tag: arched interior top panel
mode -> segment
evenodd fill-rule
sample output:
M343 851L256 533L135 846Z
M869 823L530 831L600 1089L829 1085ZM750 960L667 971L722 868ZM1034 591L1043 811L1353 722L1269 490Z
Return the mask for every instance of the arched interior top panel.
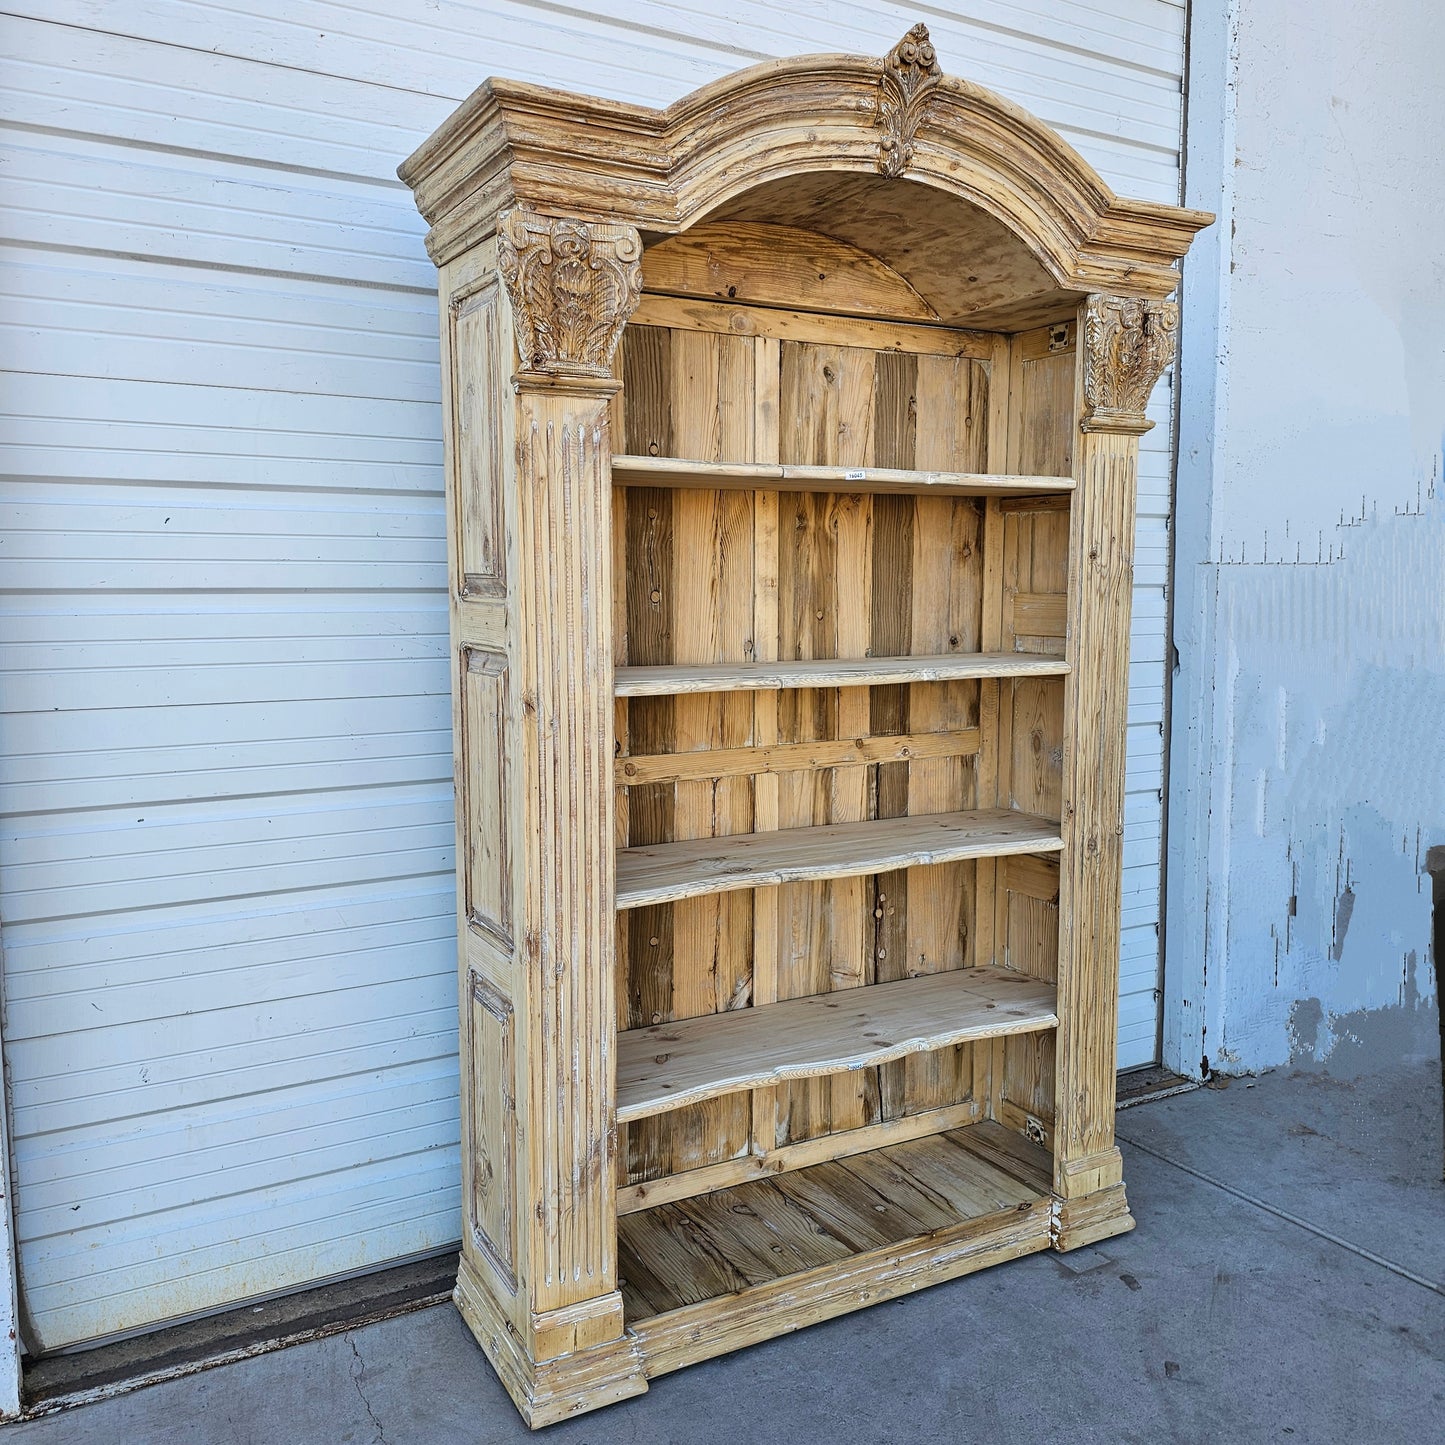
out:
M896 270L863 247L812 229L760 220L709 219L676 236L664 236L646 249L643 259L643 283L647 292L710 298L727 302L919 322L939 322L938 312Z
M867 253L875 265L914 293L934 319L950 325L1014 330L1055 319L1074 309L1083 292L1063 289L1022 238L1000 220L959 197L913 182L868 175L820 173L775 180L731 200L709 216L709 222L770 222L798 228Z

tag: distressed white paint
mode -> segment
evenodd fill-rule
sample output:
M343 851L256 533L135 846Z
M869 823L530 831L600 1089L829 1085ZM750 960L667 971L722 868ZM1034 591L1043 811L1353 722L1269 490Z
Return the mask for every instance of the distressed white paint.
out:
M1237 0L1237 57L1230 58L1228 26L1199 5L1192 40L1190 201L1225 209L1214 264L1189 271L1186 410L1182 419L1176 632L1180 669L1174 702L1168 927L1169 1063L1194 1072L1203 1056L1225 1071L1267 1068L1294 1058L1327 1059L1341 1042L1407 1047L1433 1000L1426 849L1445 842L1445 496L1440 485L1445 416L1445 295L1440 198L1445 191L1439 56L1445 52L1445 12L1415 5L1296 7L1283 0ZM1234 70L1238 87L1221 101L1210 80ZM1212 388L1205 388L1211 347L1219 357ZM1211 289L1222 318L1210 338Z
M659 104L755 59L834 48L881 55L921 14L911 5L733 0L620 0L597 6L465 0L252 0L244 6L162 0L15 0L4 23L7 65L3 336L7 522L0 856L23 1286L39 1344L54 1348L447 1245L458 1233L451 817L434 271L396 164L489 72ZM1184 8L1169 0L969 0L924 11L947 67L996 88L1060 128L1122 193L1176 201ZM1155 1052L1164 595L1168 575L1169 407L1162 388L1143 455L1130 722L1121 1060L1143 1062Z

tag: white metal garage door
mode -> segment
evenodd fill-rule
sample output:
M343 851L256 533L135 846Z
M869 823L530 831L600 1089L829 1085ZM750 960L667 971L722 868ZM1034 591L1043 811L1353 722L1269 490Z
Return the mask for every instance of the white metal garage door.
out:
M10 87L3 186L5 523L0 872L22 1284L37 1345L86 1341L447 1245L457 1234L451 815L434 280L412 204L392 168L488 72L660 104L753 58L831 48L882 54L919 15L906 5L709 0L581 6L517 3L253 0L242 6L162 0L19 0L5 24ZM926 13L947 68L1001 89L1063 130L1121 191L1177 201L1184 9L1168 0L980 0ZM1148 1062L1155 1052L1168 439L1165 425L1146 438L1139 538L1130 753L1121 1063Z

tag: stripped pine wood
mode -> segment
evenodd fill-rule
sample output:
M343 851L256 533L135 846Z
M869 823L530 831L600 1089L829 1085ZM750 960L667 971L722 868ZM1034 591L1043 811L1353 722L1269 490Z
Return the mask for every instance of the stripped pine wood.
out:
M1065 645L1069 557L1068 534L1071 498L1000 499L997 504L1000 525L999 644L1016 652L1056 654ZM1076 419L1074 395L1077 327L1073 322L1038 329L1012 339L1009 466L1060 465L1072 459ZM1045 816L1057 816L1061 806L1064 717L1062 685L1040 679L1015 679L1000 689L996 797L1003 806L1021 806ZM994 1041L990 1073L990 1108L994 1115L1038 1138L1047 1138L1054 1115L1054 1040ZM1014 874L1005 863L995 864L989 923L999 962L1048 979L1057 950L1057 908L1017 894Z
M838 548L836 560L837 648L841 655L859 655L868 649L871 606L873 499L850 495L835 517ZM875 968L871 947L872 884L859 875L832 882L828 913L835 950L827 968L831 991L860 988L874 981ZM878 1119L880 1104L876 1077L859 1071L831 1078L830 1129L858 1128ZM831 767L830 818L837 824L866 820L872 810L870 767L848 764ZM839 688L837 726L841 735L864 735L869 729L870 693L865 687ZM877 375L885 358L873 357L873 365L856 381L871 394L866 401L843 390L839 405L845 419L877 401ZM873 451L879 419L874 414L871 434L859 436L844 428L839 437L850 444L841 457L844 462Z
M907 1169L918 1184L933 1191L948 1203L958 1216L982 1215L1028 1202L1033 1198L1033 1191L1013 1177L989 1167L960 1168L957 1156L959 1147L954 1138L947 1136L931 1136L890 1151L890 1157L906 1159ZM978 1165L986 1164L981 1156L973 1155Z
M975 1100L962 1104L879 1122L839 1134L828 1134L791 1144L778 1146L767 1152L619 1188L616 1204L620 1215L661 1202L672 1202L834 1159L978 1123L983 1112Z
M687 458L657 455L651 456L619 456L614 459L613 481L619 486L837 492L978 497L996 494L1033 496L1042 493L1070 493L1075 484L1070 476L994 474L981 472L920 470L868 465L746 464L723 465Z
M994 1120L985 1120L973 1126L948 1132L946 1137L1030 1189L1042 1193L1048 1193L1052 1180L1052 1161L1048 1151L1019 1133L1004 1127Z
M694 664L744 660L750 652L753 632L751 504L747 495L714 491L680 491L673 500L677 546L673 585L675 599L672 656L675 663ZM673 445L688 454L713 459L751 459L753 443L753 343L748 339L699 332L673 331L666 393ZM672 1019L696 1017L746 1005L751 1000L752 912L750 899L733 894L679 898L674 906ZM745 1099L720 1098L671 1120L671 1170L694 1168L747 1150L751 1111ZM749 831L752 824L752 790L748 777L677 780L673 837L680 841ZM678 696L674 701L672 749L734 748L751 742L752 700L722 693Z
M674 517L675 493L664 490L617 491L616 496L625 519L626 570L617 578L627 620L627 661L645 666L673 661L675 544ZM672 1016L672 978L674 966L674 910L669 906L656 906L619 914L619 934L625 941L620 977L619 1028L634 1028ZM671 445L671 416L667 401L671 361L671 334L659 328L628 328L622 349L623 390L628 399L624 417L628 446ZM675 837L675 789L661 784L626 789L629 845L664 843ZM655 696L628 703L627 732L616 737L616 744L648 752L671 748L675 703L670 696ZM654 1124L646 1123L625 1131L619 1169L624 1179L651 1178L668 1171L672 1161L672 1135Z
M790 1331L999 1264L1048 1246L1050 1213L1045 1200L929 1232L742 1291L732 1296L705 1300L690 1308L676 1308L639 1321L632 1331L649 1379L778 1335L778 1316L785 1313Z
M880 497L874 501L874 551L873 646L885 652L908 652L912 647L912 607L898 607L885 593L890 586L910 597L913 593L913 541L918 503L909 497ZM894 868L873 878L873 972L880 983L905 977L909 961L906 869ZM913 722L909 709L910 688L903 684L873 689L870 720L875 732L906 735ZM877 768L877 817L899 818L908 814L910 763L900 762ZM882 1118L894 1118L905 1111L899 1087L906 1072L900 1067L879 1070L879 1110ZM902 445L913 441L912 424L917 412L911 404L916 368L910 368L896 399L894 427Z
M1003 796L1000 787L1000 741L1004 734L1004 695L1013 696L1008 684L987 677L978 683L978 728L982 740L975 769L980 807L997 806ZM981 648L995 650L1003 636L1003 516L996 496L984 502L983 531L983 596L977 630ZM974 866L974 958L992 962L1000 958L1003 945L998 937L998 865L992 858L980 858ZM997 1114L1003 1075L1003 1046L996 1042L985 1048L974 1048L974 1092L986 1104L991 1117ZM988 445L991 458L1009 456L1009 417L1014 395L1009 389L1009 405L995 418ZM1005 391L1000 382L1009 362L1009 344L1001 345L994 374L996 393Z
M626 668L629 658L630 604L634 591L630 583L629 519L631 511L629 496L614 489L612 501L612 624L614 681L619 670ZM613 377L623 383L611 400L611 433L625 446L626 440L624 349L621 345L613 363ZM614 689L613 727L615 752L625 754L631 750L630 729L632 707L626 699L616 694ZM630 837L630 796L627 788L617 788L614 794L616 847L626 847ZM617 952L620 976L625 980L629 957L626 920L619 918ZM618 1027L625 1027L626 983L617 990L619 1009Z
M712 298L748 306L760 305L849 316L875 315L897 320L937 322L937 315L900 274L862 249L809 230L749 222L706 222L648 249L643 260L644 285L649 294Z
M856 877L902 867L916 868L981 856L998 857L1009 853L1057 851L1062 846L1057 823L1005 810L980 810L800 828L628 848L617 855L617 907L627 909L745 888Z
M859 656L866 652L867 583L872 519L871 499L863 494L787 492L780 495L780 653L797 658ZM780 348L780 462L848 469L861 467L869 459L874 433L875 352L859 347L783 339ZM809 881L779 890L780 922L789 946L779 963L779 997L790 998L870 982L865 934L865 888L856 873L839 882ZM866 1123L877 1114L868 1079L813 1080L778 1091L778 1144ZM780 823L785 830L815 824L843 824L867 817L867 769L839 768L780 779ZM790 692L779 699L779 736L789 740L867 734L865 691L845 686L832 694Z
M1046 507L1002 507L1005 537L1003 587L1003 644L1006 650L1056 655L1063 650L1066 627L1069 510L1067 502Z
M880 496L874 498L873 587L869 651L885 654L907 654L915 651L912 630L913 608L906 603L915 595L914 553L920 501L917 497ZM920 368L927 359L914 356L879 356L877 363L877 408L879 420L875 460L899 467L914 466L917 460ZM905 978L909 960L907 871L895 868L872 879L871 906L874 921L870 941L874 977L882 983ZM872 690L871 723L876 732L906 734L911 726L910 689L902 684ZM875 780L875 808L878 819L900 817L907 813L911 765L901 763L877 768ZM905 1113L899 1090L906 1069L884 1067L878 1071L879 1113L884 1119Z
M909 625L913 649L923 652L979 649L982 642L983 572L982 506L921 497L917 502ZM918 382L918 411L930 424L919 429L917 465L987 466L991 385L981 367L921 358ZM906 945L908 974L923 973L990 961L978 954L971 927L979 864L973 860L948 866L936 878L910 870L906 879L908 899ZM899 1069L902 1111L923 1112L973 1096L976 1056L983 1052L968 1045L906 1060ZM979 806L975 760L938 757L910 764L907 783L907 810L910 816ZM941 686L909 688L910 722L920 731L978 724L980 700L977 683L954 682Z
M623 1290L628 1317L650 1361L669 1358L665 1339L682 1339L680 1327L706 1318L711 1325L697 1357L705 1357L716 1340L728 1340L729 1319L746 1320L755 1291L761 1304L784 1281L796 1299L820 1309L819 1319L834 1311L828 1276L846 1262L849 1290L836 1301L842 1309L861 1281L886 1291L892 1271L880 1253L901 1264L914 1243L931 1242L940 1262L951 1260L954 1235L992 1242L998 1229L1005 1253L1016 1240L1007 1226L1028 1222L1021 1244L1047 1234L1047 1210L1035 1212L1046 1196L987 1158L988 1144L979 1152L970 1148L970 1129L896 1145L732 1188L682 1205L666 1204L625 1216L619 1221ZM705 1314L694 1307L713 1304ZM990 1250L983 1262L996 1262Z
M795 999L632 1031L619 1035L617 1062L617 1116L623 1122L761 1084L832 1074L932 1050L969 1039L1039 1031L1056 1024L1051 986L1001 969L969 968Z
M891 1244L932 1230L939 1226L915 1215L901 1201L875 1190L841 1161L831 1161L777 1177L773 1187L819 1221L826 1229L859 1253Z
M852 1251L806 1211L797 1207L785 1194L764 1184L745 1184L732 1191L692 1197L678 1207L708 1241L728 1240L729 1258L753 1286L778 1278L780 1273L792 1273L850 1258ZM741 1232L732 1228L735 1215L746 1215L751 1228Z
M732 336L770 337L785 341L870 350L894 350L953 356L988 357L993 338L980 332L761 306L749 306L647 294L635 314L639 323L716 332Z
M1070 668L1063 655L1021 655L997 650L938 655L894 656L884 654L855 659L808 658L710 666L630 666L617 668L615 684L618 697L669 696L692 691L772 690L798 688L873 687L907 683L1032 676L1063 676Z
M1057 1092L1054 1182L1061 1231L1066 1237L1072 1226L1073 1201L1112 1190L1114 1233L1133 1226L1120 1186L1123 1166L1114 1138L1115 1072L1111 1055L1116 1030L1127 691L1127 643L1131 604L1134 498L1137 470L1137 428L1106 429L1112 416L1081 437L1077 467L1092 491L1072 513L1071 553L1092 558L1090 566L1079 571L1070 597L1070 631L1073 638L1098 637L1100 646L1085 663L1082 651L1074 653L1085 674L1066 689L1062 806L1069 819L1070 857L1060 879L1058 984L1074 1012L1057 1041L1056 1072L1070 1084ZM1113 329L1108 310L1101 306L1104 329ZM1104 1222L1091 1223L1091 1237Z
M1033 1250L1073 1248L1131 1227L1112 1122L1126 668L1134 468L1149 392L1173 350L1175 263L1206 216L1117 197L1050 131L981 89L943 77L922 26L885 57L774 61L660 112L492 80L406 164L441 272L458 814L465 1226L456 1303L529 1423L537 1426L643 1391L650 1375Z
M758 778L781 773L853 765L907 763L921 759L967 757L977 752L980 742L979 730L971 727L953 731L862 737L849 741L823 741L730 749L704 749L693 752L619 756L614 772L618 785L637 785L679 778L715 778L745 774ZM777 702L772 692L755 693L759 710L768 705L775 714Z
M1008 750L1006 761L1006 805L1046 817L1060 816L1064 731L1061 683L1043 679L1018 680L1010 689L1010 705L1004 742Z
M779 645L779 513L777 493L767 490L754 492L753 657L757 665L777 661ZM779 456L781 360L778 340L761 336L755 340L754 449L758 459L772 462ZM753 889L753 1006L765 1007L777 1002L780 925L778 888L766 887ZM777 1092L771 1088L755 1089L751 1097L752 1127L749 1145L752 1158L765 1157L777 1138ZM765 754L779 754L777 694L761 689L752 694L755 751ZM774 832L779 826L779 783L772 768L754 777L754 832Z

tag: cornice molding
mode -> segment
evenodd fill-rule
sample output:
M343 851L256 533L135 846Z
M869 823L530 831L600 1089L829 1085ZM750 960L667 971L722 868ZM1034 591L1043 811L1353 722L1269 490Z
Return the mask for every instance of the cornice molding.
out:
M717 80L661 111L498 78L487 82L398 170L432 227L427 246L439 266L492 234L508 208L625 225L653 234L676 234L744 192L791 175L833 172L900 178L961 197L996 216L1020 236L1064 289L1164 297L1177 286L1176 262L1195 233L1213 219L1208 213L1117 197L1079 153L1028 112L980 86L940 73L930 42L914 30L885 59L828 54L769 62Z

